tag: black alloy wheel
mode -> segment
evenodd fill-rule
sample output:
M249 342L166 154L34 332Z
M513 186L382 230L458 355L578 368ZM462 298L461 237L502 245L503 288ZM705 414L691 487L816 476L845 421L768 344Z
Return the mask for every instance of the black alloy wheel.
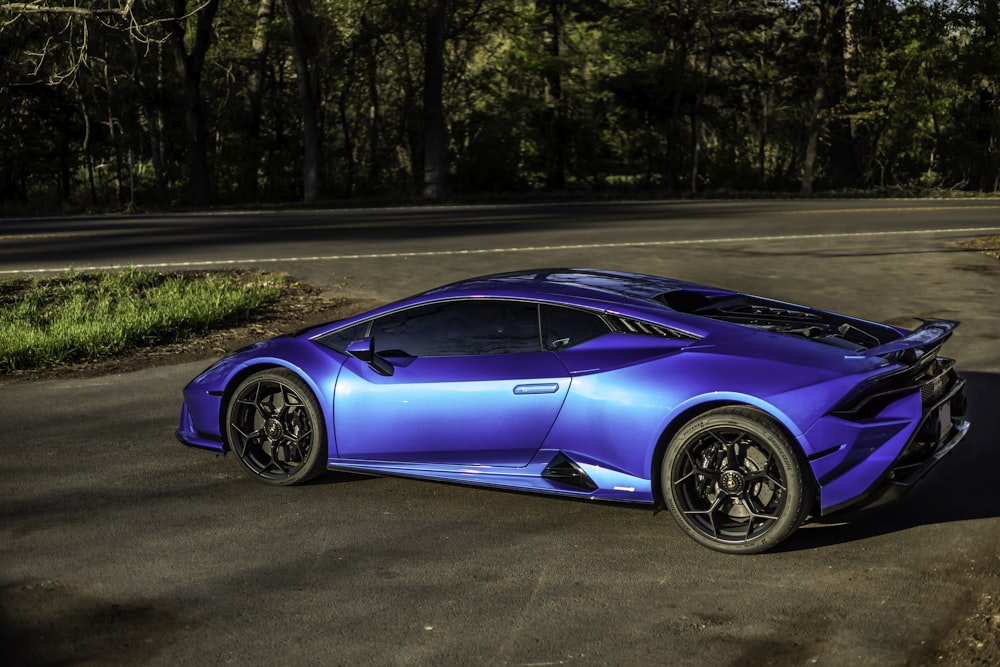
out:
M812 485L806 482L805 464L795 445L771 419L758 410L740 407L726 407L706 412L687 423L671 439L662 461L661 482L664 501L682 530L700 544L724 553L758 553L774 546L786 538L800 526L810 511L812 502Z
M268 484L288 486L303 483L325 471L327 446L323 418L318 403L309 388L295 374L283 369L270 369L255 374L244 380L232 394L226 414L226 420L229 446L236 455L241 467L255 478Z

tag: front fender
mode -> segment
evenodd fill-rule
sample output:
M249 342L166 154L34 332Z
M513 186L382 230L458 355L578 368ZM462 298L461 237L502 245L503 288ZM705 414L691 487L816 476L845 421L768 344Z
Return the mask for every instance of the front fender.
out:
M292 339L274 339L244 349L214 364L184 387L185 431L224 440L221 426L229 396L241 381L255 372L269 368L284 368L294 373L304 381L316 397L327 425L328 441L333 413L333 394L337 376L345 358L339 353L306 340Z

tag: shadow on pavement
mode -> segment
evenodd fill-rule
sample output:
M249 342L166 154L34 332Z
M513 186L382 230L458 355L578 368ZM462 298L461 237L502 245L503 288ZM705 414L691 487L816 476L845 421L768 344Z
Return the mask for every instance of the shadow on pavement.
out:
M833 515L811 523L809 530L800 530L775 551L792 551L860 540L924 525L1000 517L1000 495L997 491L996 476L1000 471L1000 444L997 437L1000 427L1000 374L973 372L964 372L969 402L968 418L973 424L966 439L947 457L940 462L910 493L899 500L866 510Z
M492 235L511 236L525 230L564 229L567 240L580 230L593 226L620 225L625 222L652 218L663 221L711 218L740 218L755 209L739 203L716 208L672 203L627 204L607 203L479 207L453 207L406 209L252 212L220 216L199 214L154 216L78 218L43 220L0 221L0 236L8 236L0 247L0 264L62 262L70 264L113 261L126 255L133 263L172 254L188 257L192 250L230 249L233 245L258 246L263 257L273 256L285 244L293 243L332 247L351 242L383 242L396 249L409 242L461 238L470 239Z

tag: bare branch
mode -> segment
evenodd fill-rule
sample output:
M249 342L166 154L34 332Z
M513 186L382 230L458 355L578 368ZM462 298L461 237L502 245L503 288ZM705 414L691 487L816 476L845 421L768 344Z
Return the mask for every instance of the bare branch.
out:
M131 13L135 0L127 0L120 8L90 8L74 6L55 6L44 4L40 2L6 2L0 3L0 12L14 15L26 14L68 15L83 18L91 18L103 16L113 16L126 17Z

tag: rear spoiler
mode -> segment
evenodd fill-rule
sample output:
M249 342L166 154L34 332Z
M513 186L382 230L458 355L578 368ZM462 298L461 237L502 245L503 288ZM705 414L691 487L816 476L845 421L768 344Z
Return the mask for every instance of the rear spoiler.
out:
M906 350L921 350L925 352L930 348L938 346L945 342L959 324L958 321L938 319L924 319L922 325L908 334L891 342L870 348L852 356L859 357L867 357L880 356Z

